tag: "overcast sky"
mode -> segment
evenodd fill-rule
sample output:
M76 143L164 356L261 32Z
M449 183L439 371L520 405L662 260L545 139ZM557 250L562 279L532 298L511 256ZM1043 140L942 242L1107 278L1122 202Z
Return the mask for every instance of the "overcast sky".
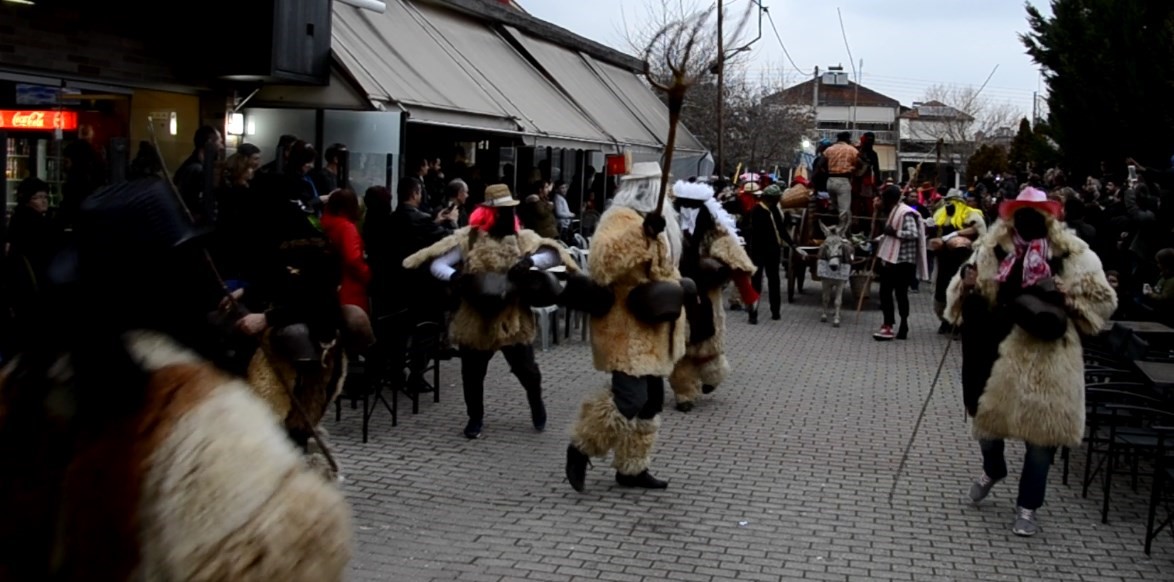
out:
M852 71L837 17L837 7L842 12L844 27L856 63L863 59L862 84L899 100L904 106L921 99L927 86L934 84L981 85L997 64L998 68L982 95L995 101L1011 103L1026 115L1031 113L1033 91L1042 90L1037 68L1027 55L1017 35L1027 29L1024 0L843 0L831 1L761 0L768 9L794 65L787 60L768 20L763 18L762 37L753 46L748 66L753 72L782 70L788 86L805 79L816 65L822 69L839 64ZM524 10L588 38L630 53L625 37L625 27L649 27L648 7L661 5L659 0L519 0ZM726 0L727 20L741 14L750 0ZM669 0L698 7L706 5L707 0ZM1047 0L1029 0L1049 15ZM757 35L757 24L753 23L749 38Z

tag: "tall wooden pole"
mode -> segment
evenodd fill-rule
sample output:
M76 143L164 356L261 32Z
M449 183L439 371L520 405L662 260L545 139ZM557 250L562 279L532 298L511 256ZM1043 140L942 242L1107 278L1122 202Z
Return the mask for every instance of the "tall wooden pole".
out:
M717 89L716 93L717 137L716 167L718 176L723 174L724 124L724 46L723 23L723 0L717 0L717 15L716 19L717 25Z

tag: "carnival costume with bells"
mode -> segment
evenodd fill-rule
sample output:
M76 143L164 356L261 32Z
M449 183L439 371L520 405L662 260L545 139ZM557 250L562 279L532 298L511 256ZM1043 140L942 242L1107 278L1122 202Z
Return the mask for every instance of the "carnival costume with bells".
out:
M433 275L440 280L449 281L461 301L450 327L450 338L461 350L461 373L468 418L464 436L475 439L481 434L484 411L484 381L489 362L497 351L501 351L526 392L535 430L545 430L546 413L542 398L541 373L535 361L532 343L537 333L531 307L545 307L555 303L562 290L557 281L545 269L562 264L571 273L578 272L578 266L558 241L540 237L533 231L519 228L514 211L518 201L512 197L507 186L497 183L486 188L485 201L470 219L471 226L462 228L440 241L406 258L402 265L410 270L429 264Z
M76 239L55 264L54 307L45 317L46 331L0 372L0 452L9 468L0 473L0 576L1 580L134 580L341 581L350 555L351 523L346 501L335 485L307 466L274 414L246 383L219 370L190 348L208 348L206 314L219 300L211 270L201 260L200 240L166 182L150 179L117 185L91 195L82 203L74 231Z
M629 175L624 176L611 206L602 216L593 239L588 271L593 284L608 291L613 302L592 314L591 327L594 367L612 374L610 386L583 401L578 419L572 429L566 468L569 482L578 492L583 490L589 457L601 457L613 450L617 482L625 487L664 488L668 484L652 477L648 471L664 398L664 380L684 354L687 329L683 306L688 300L696 301L696 290L691 281L682 281L678 266L681 250L680 226L670 205L663 208L663 214L657 214L661 170L657 163L637 163Z
M683 250L680 266L682 276L690 278L696 283L699 293L699 302L686 308L689 331L685 356L676 363L669 380L676 397L676 408L684 413L693 409L695 400L703 393L711 393L724 379L729 369L724 343L725 309L721 300L723 287L732 277L745 305L754 305L759 299L749 280L756 267L736 237L736 225L732 217L719 206L709 185L678 182L672 187L682 231Z
M1030 187L1015 200L1002 203L1000 218L976 244L973 257L949 284L946 317L955 324L962 324L964 401L968 412L974 418L973 433L979 439L1016 439L1040 446L1076 446L1082 441L1085 425L1083 362L1080 334L1097 334L1116 307L1116 295L1108 283L1098 256L1059 219L1060 206L1041 192ZM967 294L962 280L968 267L977 269L977 285Z

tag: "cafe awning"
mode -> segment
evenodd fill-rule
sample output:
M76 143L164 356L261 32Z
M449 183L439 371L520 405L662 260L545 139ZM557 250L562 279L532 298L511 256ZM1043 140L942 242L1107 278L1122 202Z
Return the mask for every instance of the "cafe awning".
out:
M568 95L610 136L623 145L647 146L659 148L663 137L658 139L595 72L588 61L591 57L532 36L506 25L505 30L560 87Z
M643 79L632 72L589 57L588 62L599 76L642 122L662 142L667 139L669 124L669 117L667 105L661 101ZM700 153L709 151L682 125L678 125L675 150Z
M371 99L399 105L409 113L409 122L424 123L519 134L534 145L592 148L615 143L572 101L564 95L512 46L484 22L432 5L401 0L390 0L383 15L338 3L334 4L333 49L340 63L347 69Z

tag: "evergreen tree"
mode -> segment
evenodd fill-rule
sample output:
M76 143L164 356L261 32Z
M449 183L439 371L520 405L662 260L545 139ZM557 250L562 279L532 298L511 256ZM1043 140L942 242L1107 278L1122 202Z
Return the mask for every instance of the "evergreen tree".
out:
M1026 117L1020 120L1018 131L1010 147L1009 162L1012 171L1018 174L1026 173L1031 162L1031 157L1033 153L1035 136L1030 123Z
M967 162L966 171L968 182L973 183L983 178L988 172L998 176L1009 170L1007 151L1001 146L988 144L984 144L979 146Z
M1034 61L1043 67L1048 90L1049 131L1062 153L1065 165L1078 174L1098 172L1103 161L1110 171L1120 168L1128 155L1142 162L1163 166L1174 148L1170 130L1174 127L1174 59L1174 2L1151 0L1051 0L1052 17L1046 17L1029 3L1026 7L1030 31L1020 37ZM1013 153L1012 158L1023 153L1021 149Z

